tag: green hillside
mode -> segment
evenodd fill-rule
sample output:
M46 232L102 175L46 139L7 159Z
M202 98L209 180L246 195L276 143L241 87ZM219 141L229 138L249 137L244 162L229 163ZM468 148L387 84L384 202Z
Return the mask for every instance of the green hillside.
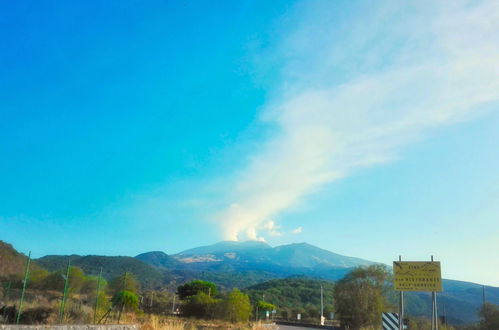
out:
M263 295L265 295L265 301L269 302L280 307L287 307L292 308L301 307L308 305L320 306L320 288L323 287L323 294L324 300L327 304L332 305L332 301L334 286L334 282L314 279L295 277L297 278L276 279L254 285L247 288L245 290L253 300L261 300Z
M5 242L0 241L0 281L12 281L13 285L20 285L23 275L27 260L27 256L15 250L13 246ZM32 260L30 268L30 272L32 276L37 276L41 274L46 272L39 264Z
M266 301L276 305L279 311L285 313L281 317L300 313L306 317L317 318L320 305L320 285L324 287L324 302L328 313L324 314L328 316L330 311L334 310L333 292L334 288L334 282L308 278L289 278L285 279L275 279L248 287L245 291L253 301L262 300L263 295ZM452 283L448 286L452 289L437 294L437 303L440 316L445 316L449 323L457 325L473 323L479 321L478 310L482 305L481 295L474 291L476 284ZM431 317L431 293L415 292L406 292L405 297L405 311L407 315ZM488 301L499 305L498 293L499 288L487 287ZM389 301L394 306L398 306L398 292L389 291Z
M71 265L79 267L88 275L98 275L101 268L103 269L103 277L109 280L119 276L126 272L130 272L136 276L143 288L161 288L165 282L170 282L173 278L171 273L165 270L161 270L146 264L136 258L120 256L97 256L93 255L85 256L74 255L68 256L62 256L52 255L37 259L37 262L45 268L52 271L60 270L66 267L69 260L71 260Z
M14 249L12 245L2 241L0 241L0 277L4 278L21 274L25 266L27 258L25 255L18 252Z
M321 296L321 285L323 288L324 310L325 315L329 315L330 312L334 311L333 297L334 283L329 281L306 278L296 278L277 279L251 286L244 290L250 297L252 301L258 301L263 300L277 306L278 314L277 316L286 319L294 318L298 313L302 314L302 319L313 319L317 320L320 316Z
M164 268L170 268L178 266L179 262L174 258L169 256L165 253L161 251L151 251L153 252L148 252L137 255L135 258L140 260L147 264L157 267Z

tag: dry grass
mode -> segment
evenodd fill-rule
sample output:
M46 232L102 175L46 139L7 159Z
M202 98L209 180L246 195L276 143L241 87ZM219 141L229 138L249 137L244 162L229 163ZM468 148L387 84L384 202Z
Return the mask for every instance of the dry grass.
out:
M136 319L135 322L129 322L140 324L142 330L222 330L226 329L237 330L271 330L276 329L276 327L260 323L250 324L251 323L243 324L236 324L220 321L208 321L176 318L170 317L152 315ZM126 321L132 321L131 319Z

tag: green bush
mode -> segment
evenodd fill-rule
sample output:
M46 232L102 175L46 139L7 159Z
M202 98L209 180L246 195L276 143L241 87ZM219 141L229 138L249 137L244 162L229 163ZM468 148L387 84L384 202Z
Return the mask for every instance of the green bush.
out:
M129 312L138 310L138 306L139 302L138 296L134 293L129 291L124 290L117 293L113 296L112 301L113 307L120 308L124 308L125 311Z
M186 300L182 308L183 315L190 317L202 318L211 319L217 318L219 309L220 300L214 298L203 292L199 292Z
M202 292L210 296L217 296L218 292L215 284L207 281L195 280L180 286L176 289L180 299L184 300L194 296L199 293Z
M249 296L242 292L237 289L233 289L228 295L226 299L223 302L223 318L231 322L247 322L251 314L252 307L251 306ZM275 306L271 304L267 304L274 310Z

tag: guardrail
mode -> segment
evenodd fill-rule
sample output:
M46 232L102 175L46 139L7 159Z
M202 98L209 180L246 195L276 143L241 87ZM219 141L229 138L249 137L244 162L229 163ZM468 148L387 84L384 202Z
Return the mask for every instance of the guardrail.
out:
M309 323L293 321L275 320L275 323L278 324L284 325L295 326L311 328L324 329L339 330L343 330L344 328L339 326L329 325L324 325Z

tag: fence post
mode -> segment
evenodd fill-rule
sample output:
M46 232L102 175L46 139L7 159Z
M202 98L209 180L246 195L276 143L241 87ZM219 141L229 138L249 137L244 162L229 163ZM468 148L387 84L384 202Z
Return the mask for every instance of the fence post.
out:
M63 296L61 301L59 317L60 323L63 323L64 318L65 306L69 281L70 270L71 258L68 262L67 270L65 278L65 282L63 292Z
M20 300L19 308L16 320L16 324L19 324L22 311L22 307L28 278L29 274L29 270L31 258L31 251L29 251L28 259L26 265L25 271L23 285Z
M101 266L98 279L96 297L94 309L93 323L95 324L96 320L98 305L99 296L100 290L101 281L102 273L103 268Z

